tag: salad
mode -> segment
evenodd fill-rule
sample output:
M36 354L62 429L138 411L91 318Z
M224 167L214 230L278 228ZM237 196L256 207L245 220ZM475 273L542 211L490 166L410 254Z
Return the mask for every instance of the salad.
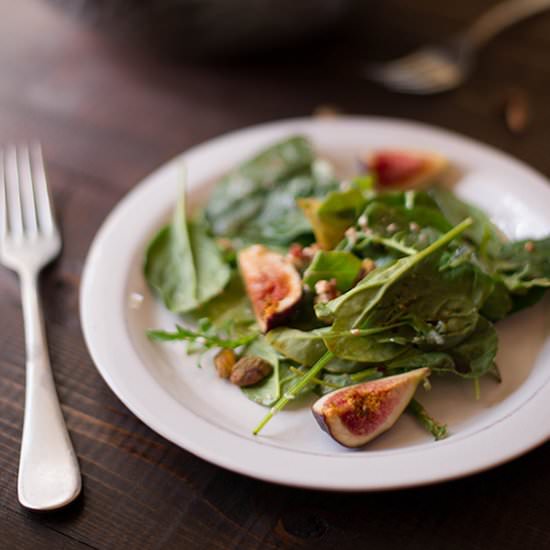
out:
M315 395L312 411L320 426L342 445L358 448L391 427L406 410L438 440L447 436L447 427L430 415L414 395L419 384L436 391L439 377L472 379L474 399L479 393L479 379L486 376L501 380L495 360L498 344L494 323L538 301L550 285L550 238L509 242L483 211L459 199L449 188L441 184L449 163L438 154L389 150L375 151L359 160L357 177L341 181L328 161L316 157L312 144L304 136L293 136L258 153L217 182L205 207L189 216L183 191L170 222L149 242L144 261L144 276L165 307L182 318L173 330L149 330L151 340L185 343L186 352L201 355L208 350L222 383L240 386L244 397L268 408L253 433L257 435L275 414L296 398L307 405Z

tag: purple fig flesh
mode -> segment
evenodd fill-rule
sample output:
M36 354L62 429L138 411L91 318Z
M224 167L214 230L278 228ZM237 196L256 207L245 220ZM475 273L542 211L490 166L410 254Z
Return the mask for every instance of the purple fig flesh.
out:
M328 432L337 442L347 447L359 447L364 445L393 426L412 399L419 383L430 374L429 368L420 368L406 373L366 382L343 388L327 394L315 402L312 408L313 413L321 428Z
M302 296L302 288L300 275L289 259L282 255L272 251L262 245L253 245L241 251L238 256L238 261L241 274L258 323L262 331L265 332L283 323L292 312Z
M375 174L378 186L387 189L392 188L411 189L422 188L429 185L447 169L447 162L445 158L433 153L402 150L379 150L374 152L366 158L361 161L369 171Z

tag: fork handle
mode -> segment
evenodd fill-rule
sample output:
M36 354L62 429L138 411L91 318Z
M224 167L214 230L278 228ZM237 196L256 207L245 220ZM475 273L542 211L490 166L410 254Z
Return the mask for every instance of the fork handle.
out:
M48 354L44 324L37 287L37 275L33 273L23 273L21 277L22 303L25 329L26 359L26 396L18 481L18 495L20 503L27 508L38 510L51 510L69 503L81 492L81 478L78 463L62 414L55 387Z
M511 26L525 19L550 8L550 0L507 0L494 6L482 15L466 30L461 35L459 39L463 46L471 51L480 48L499 33Z

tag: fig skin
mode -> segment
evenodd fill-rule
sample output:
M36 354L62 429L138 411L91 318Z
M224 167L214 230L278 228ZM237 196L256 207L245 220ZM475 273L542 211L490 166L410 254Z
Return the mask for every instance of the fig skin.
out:
M420 189L433 184L435 179L442 175L448 166L447 160L442 156L432 153L404 150L379 150L362 159L361 162L365 168L377 175L377 181L378 187L389 189Z
M431 371L427 368L420 368L406 373L366 382L343 388L327 394L315 402L312 408L313 414L320 426L324 430L341 445L352 448L361 447L394 425L412 399L419 383L428 377Z
M239 268L259 326L264 333L284 323L287 318L291 315L302 297L302 287L300 274L288 258L261 245L253 245L240 251L238 257Z

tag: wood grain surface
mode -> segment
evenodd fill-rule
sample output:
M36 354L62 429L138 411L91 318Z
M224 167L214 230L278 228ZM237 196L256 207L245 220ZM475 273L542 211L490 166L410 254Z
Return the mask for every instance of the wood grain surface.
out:
M42 287L53 364L60 398L83 472L84 488L82 498L65 510L41 515L24 511L16 500L16 480L24 396L23 335L17 280L11 273L0 269L0 549L91 548L273 549L277 548L468 549L550 549L550 448L548 444L509 464L463 480L407 491L348 495L299 490L259 482L215 467L167 442L140 422L119 402L99 376L87 352L79 326L78 307L79 281L88 248L104 217L131 187L163 162L192 145L243 126L286 117L309 115L320 105L331 104L345 112L406 117L452 129L505 150L550 176L550 13L510 30L486 47L471 82L455 92L431 98L395 96L361 79L356 72L360 59L390 57L422 42L449 36L493 2L468 0L460 3L395 0L368 4L349 31L284 54L228 63L194 64L146 55L129 46L112 41L46 3L35 0L0 2L0 144L36 137L42 141L65 242L62 258L44 273ZM528 102L531 123L519 135L506 128L503 109L508 96L519 91Z

